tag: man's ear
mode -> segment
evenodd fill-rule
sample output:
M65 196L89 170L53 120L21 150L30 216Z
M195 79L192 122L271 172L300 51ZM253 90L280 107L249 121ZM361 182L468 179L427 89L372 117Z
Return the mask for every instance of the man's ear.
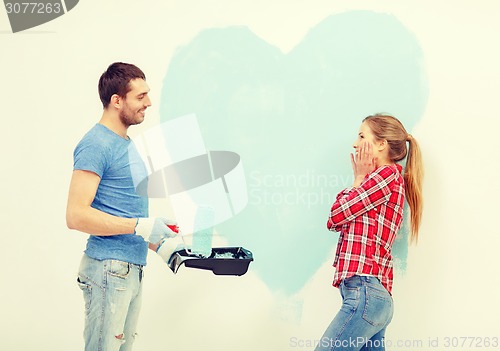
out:
M120 109L122 104L122 99L119 95L115 94L114 93L111 97L110 101L110 105L118 109Z

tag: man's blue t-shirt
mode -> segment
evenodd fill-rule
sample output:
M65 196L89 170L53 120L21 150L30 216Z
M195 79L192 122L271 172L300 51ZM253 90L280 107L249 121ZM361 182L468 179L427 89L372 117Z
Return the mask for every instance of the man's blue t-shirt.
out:
M74 170L84 170L96 173L101 179L92 206L94 208L112 215L127 218L133 218L148 217L148 201L146 197L139 196L134 185L134 179L141 179L146 178L147 172L144 164L131 140L124 139L101 124L96 124L82 139L76 147L74 153ZM148 244L142 237L137 235L124 234L111 236L89 236L85 253L90 257L98 260L113 259L140 265L146 265ZM138 175L138 171L144 173Z

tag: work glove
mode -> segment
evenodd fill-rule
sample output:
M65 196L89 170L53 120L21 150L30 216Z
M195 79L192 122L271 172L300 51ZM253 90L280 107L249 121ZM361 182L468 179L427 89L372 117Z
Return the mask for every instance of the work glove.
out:
M170 262L170 260L173 254L177 251L184 249L184 245L181 234L176 236L164 239L157 248L156 252L168 265Z
M143 237L145 241L147 241L152 244L157 244L162 240L166 238L171 238L177 236L178 228L176 222L162 217L158 217L156 218L139 218L136 225L135 230L135 234Z

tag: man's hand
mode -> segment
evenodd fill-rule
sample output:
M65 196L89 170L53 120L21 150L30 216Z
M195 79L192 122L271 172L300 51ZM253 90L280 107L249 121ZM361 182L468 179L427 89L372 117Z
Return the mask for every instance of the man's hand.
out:
M172 254L177 251L181 250L184 248L184 244L181 235L177 235L177 236L169 238L164 239L159 245L158 249L156 251L158 255L162 257L163 261L164 261L168 264L169 264Z
M152 244L158 244L162 239L174 237L177 235L176 230L177 226L177 222L161 217L155 218L139 218L136 225L135 230L135 234L143 237L145 241L147 241Z

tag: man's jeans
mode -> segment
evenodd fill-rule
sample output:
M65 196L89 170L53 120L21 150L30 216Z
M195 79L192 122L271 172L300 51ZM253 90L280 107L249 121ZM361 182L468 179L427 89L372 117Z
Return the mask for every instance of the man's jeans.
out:
M141 304L141 300L143 268L137 265L115 260L96 260L84 255L82 259L78 275L78 284L83 292L85 307L85 324L84 335L86 351L130 351L136 334L136 327Z
M327 329L316 347L316 351L330 350L357 351L361 350L366 351L381 351L385 350L385 342L384 337L386 328L393 316L393 301L391 296L377 278L370 276L354 276L342 281L339 287L343 302L340 310Z

